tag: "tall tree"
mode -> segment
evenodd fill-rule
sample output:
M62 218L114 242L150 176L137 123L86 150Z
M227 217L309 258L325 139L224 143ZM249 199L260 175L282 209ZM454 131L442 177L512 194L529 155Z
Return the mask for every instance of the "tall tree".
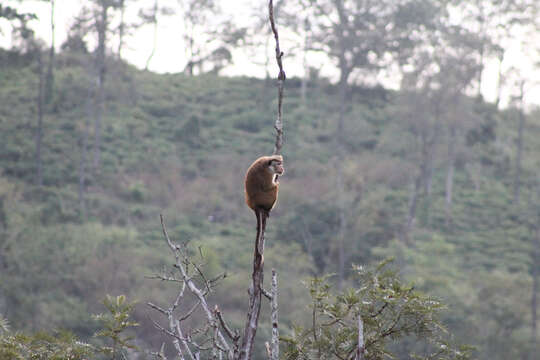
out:
M55 52L55 0L47 0L50 4L50 25L51 35L49 53L48 59L46 76L44 88L44 100L45 104L50 105L53 97L54 89L54 74Z
M45 101L45 95L44 66L40 49L35 52L37 52L37 58L38 62L37 67L38 78L37 97L37 115L38 115L36 131L36 147L35 151L36 171L36 183L39 187L43 185L43 176L42 153L43 131L43 121Z
M178 0L181 8L184 21L183 37L187 60L187 64L184 71L189 75L193 75L195 66L201 66L201 59L203 56L203 43L210 40L207 39L202 42L200 40L199 33L204 26L208 23L208 19L214 14L217 9L217 3L213 0Z
M142 25L147 24L151 24L153 28L153 35L152 48L151 52L148 57L145 64L145 70L148 70L151 61L154 55L157 48L158 30L158 20L160 16L169 16L174 14L174 11L171 7L161 6L159 0L154 0L153 4L150 8L146 8L140 9L139 13L139 17L142 21Z
M481 97L482 85L482 77L486 62L490 58L496 58L502 61L505 55L506 43L516 38L516 30L534 27L538 26L537 21L539 15L540 3L535 0L503 0L493 1L475 0L473 1L460 1L454 2L454 6L463 16L461 23L467 29L477 34L479 40L476 45L472 50L476 57L479 65L476 75L477 91L477 95Z
M530 254L531 262L530 271L532 279L532 292L530 305L531 309L531 327L529 360L532 360L538 353L538 343L537 339L538 335L538 316L537 312L538 302L538 293L540 290L540 173L536 179L535 194L531 198L535 199L530 204L531 211L530 232L532 241Z
M106 56L105 56L107 37L107 33L109 22L108 14L109 10L112 5L108 0L98 0L98 6L95 12L95 25L98 38L98 41L95 58L95 65L97 72L97 83L96 106L94 125L94 134L95 138L94 143L94 157L93 164L95 169L99 171L101 154L100 150L101 146L101 129L104 110L105 94L106 66Z
M411 37L410 34L415 31L429 31L435 28L440 18L445 18L445 2L420 2L408 0L393 1L389 0L375 1L341 0L332 0L320 1L310 0L305 9L310 14L312 34L311 39L313 48L323 51L337 67L339 75L338 81L339 107L337 114L335 139L336 149L336 172L339 226L337 234L338 250L338 282L342 282L344 278L344 265L346 261L345 241L346 221L346 210L344 201L343 166L346 154L346 145L344 140L345 128L345 118L348 111L348 96L350 83L353 79L363 81L376 78L383 66L395 63L403 63L407 58L424 40L420 37Z
M113 10L118 10L123 3L115 0L93 0L92 17L92 26L97 36L97 46L95 52L95 66L97 77L96 81L97 85L95 101L94 122L94 141L93 166L96 171L100 171L101 159L101 137L103 117L105 109L105 92L106 72L107 68L106 61L106 49L108 42L108 37L110 30L110 24L111 20L110 13Z
M437 94L436 99L438 109L446 109L440 115L446 126L447 134L447 151L445 193L445 220L448 227L451 223L452 213L454 177L458 143L463 137L465 131L474 121L475 116L470 103L465 99L465 92L478 70L478 63L471 51L477 42L477 37L463 28L450 26L446 28L446 32L440 42L435 57L437 66L439 70L431 80L431 86L435 86Z
M238 28L231 20L224 17L218 4L215 0L178 0L180 7L179 15L182 16L184 26L183 33L184 47L186 54L187 63L183 71L190 76L196 73L202 73L206 71L217 72L232 62L232 48L244 39L245 32L245 28ZM213 66L208 69L208 65Z
M118 59L122 59L122 51L124 47L125 43L126 27L125 15L126 7L126 0L118 0L117 6L118 6L120 13L120 17L119 24L117 30L118 34L118 38L117 55Z
M519 95L516 96L515 99L518 111L518 129L516 143L516 149L515 168L513 189L514 191L514 203L519 204L520 199L520 195L522 167L522 155L524 144L524 139L523 135L525 126L525 122L526 118L524 113L525 109L524 97L525 93L524 91L525 81L522 79L519 84Z

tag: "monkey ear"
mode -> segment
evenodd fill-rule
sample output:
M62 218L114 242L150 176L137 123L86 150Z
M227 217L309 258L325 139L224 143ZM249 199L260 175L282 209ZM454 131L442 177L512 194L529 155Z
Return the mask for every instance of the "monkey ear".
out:
M269 160L268 162L268 166L272 166L272 161L274 160Z

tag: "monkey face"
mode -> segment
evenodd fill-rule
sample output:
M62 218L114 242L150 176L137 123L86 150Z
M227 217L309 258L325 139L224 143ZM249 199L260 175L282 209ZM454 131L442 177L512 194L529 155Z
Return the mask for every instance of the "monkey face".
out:
M283 163L281 159L272 159L271 161L270 159L269 167L270 171L274 174L280 175L280 176L284 174L284 170Z

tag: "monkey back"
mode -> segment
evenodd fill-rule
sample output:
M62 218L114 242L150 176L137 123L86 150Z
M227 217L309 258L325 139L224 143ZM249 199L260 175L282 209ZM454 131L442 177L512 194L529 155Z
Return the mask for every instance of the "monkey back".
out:
M274 174L270 170L268 164L270 160L282 160L281 156L263 156L254 161L247 171L245 179L245 189L246 203L252 210L263 209L270 212L277 200L279 184L273 181Z

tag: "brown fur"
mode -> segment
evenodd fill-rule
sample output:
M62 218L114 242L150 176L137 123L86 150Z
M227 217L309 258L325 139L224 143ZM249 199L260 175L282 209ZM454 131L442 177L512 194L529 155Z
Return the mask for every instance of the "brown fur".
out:
M275 155L271 156L263 156L254 161L247 171L245 179L245 186L246 204L257 213L258 210L263 210L267 213L273 208L277 200L278 195L279 183L273 179L277 176L270 168L268 164L271 160L278 161L282 163L283 159L281 155Z

